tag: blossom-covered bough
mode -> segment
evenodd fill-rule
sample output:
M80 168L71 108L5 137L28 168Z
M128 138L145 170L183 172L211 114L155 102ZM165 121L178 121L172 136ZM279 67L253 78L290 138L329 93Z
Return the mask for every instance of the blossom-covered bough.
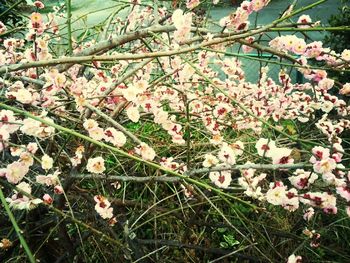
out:
M153 225L152 241L140 228L163 215L151 216L152 212L171 214L200 228L195 216L206 212L216 218L206 227L215 228L219 220L234 233L245 254L179 243L178 247L198 250L211 255L232 256L267 262L301 262L298 249L285 248L285 254L276 250L272 241L258 230L260 226L248 218L288 212L303 219L307 228L316 215L322 217L341 213L350 215L350 177L347 148L349 143L344 134L349 134L350 127L348 97L350 93L350 83L340 83L329 77L327 71L349 72L350 50L345 50L339 54L304 37L310 31L350 30L348 27L324 27L302 13L326 2L322 0L300 7L293 6L269 24L255 28L251 27L248 18L269 4L269 0L243 1L239 7L213 27L195 11L202 5L213 5L220 1L189 1L178 9L156 3L152 6L135 0L121 3L107 21L103 32L96 37L73 37L70 0L65 6L45 14L40 11L45 8L42 2L34 1L34 12L30 15L25 39L6 33L9 29L0 21L0 140L1 164L0 168L1 200L30 261L44 257L40 249L56 230L62 246L60 260L72 259L79 253L77 246L94 235L115 246L119 259L140 260L149 257L147 245L176 246L165 238L160 242L157 232L168 230ZM269 76L269 66L261 66L257 83L250 82L246 77L240 54L228 52L230 46L242 48L243 52L267 53L280 58L281 69L278 76ZM25 236L30 239L32 222L47 220L48 224L37 228L50 234L41 236L41 242L27 243L19 226L26 228ZM320 234L306 228L301 236L292 234L291 241L309 242L314 249L320 246ZM307 81L303 83L293 83L287 69L298 70ZM287 32L271 39L267 42L260 39L271 32ZM143 206L142 201L149 193L154 203ZM28 210L26 224L16 210ZM67 34L60 31L62 19L67 19ZM67 53L57 46L63 43L68 45ZM255 243L257 234L266 244ZM159 204L170 205L167 212ZM184 233L182 239L186 241L190 234ZM224 204L233 210L224 212ZM197 236L197 243L201 244L202 237ZM126 14L118 16L123 10L129 10Z

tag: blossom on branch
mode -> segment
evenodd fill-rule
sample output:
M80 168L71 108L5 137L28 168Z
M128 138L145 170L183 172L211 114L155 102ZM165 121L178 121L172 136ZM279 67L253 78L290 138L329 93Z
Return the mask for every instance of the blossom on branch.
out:
M228 188L232 180L231 175L231 171L214 171L209 173L209 177L212 182L217 186L221 188Z
M97 157L93 158L89 158L87 164L86 168L89 172L97 174L103 173L105 170L106 169L104 163L104 159L101 157Z
M110 202L104 197L100 195L93 196L96 203L95 208L96 212L104 219L111 219L113 216L113 209L111 206Z

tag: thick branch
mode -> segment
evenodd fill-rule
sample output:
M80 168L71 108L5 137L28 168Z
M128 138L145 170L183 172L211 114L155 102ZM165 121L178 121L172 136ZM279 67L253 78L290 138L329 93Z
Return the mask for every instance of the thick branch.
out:
M17 71L32 68L44 67L49 66L55 66L61 64L78 64L86 62L101 61L107 61L130 60L139 60L147 58L153 58L160 57L169 56L186 53L194 51L203 47L214 45L225 42L228 42L239 38L238 36L229 37L205 42L201 44L177 50L163 51L135 54L127 54L107 55L103 55L99 56L95 55L89 56L84 56L66 57L54 59L38 61L20 64L13 64L7 65L0 67L0 73L4 73Z
M188 171L184 174L191 176L190 175L198 174L207 173L215 171L225 171L229 170L234 171L238 171L246 169L250 169L269 170L292 169L309 168L313 166L311 164L303 163L297 163L295 164L248 164L229 166L221 166L206 168L202 168Z
M311 27L307 28L291 27L277 27L268 29L267 31L272 31L297 32L302 32L321 31L326 31L330 32L339 31L350 31L350 27L348 26L339 26L337 27Z
M184 175L189 176L197 174L205 174L210 172L219 171L239 171L247 169L266 170L273 170L271 171L280 170L287 170L296 169L311 168L313 164L305 163L296 163L294 164L248 164L229 166L219 166L215 167L207 168L194 169L186 172ZM147 176L143 177L133 176L128 176L106 175L84 174L77 174L72 176L72 178L77 179L101 179L109 181L121 181L125 182L129 181L138 182L177 182L181 180L181 178L170 176ZM343 170L349 170L339 167L336 169Z
M269 53L288 60L293 62L297 64L299 64L299 63L296 58L286 53L282 52L279 51L273 48L272 48L255 43L251 43L243 39L239 39L241 40L236 41L244 45L249 46L260 51Z

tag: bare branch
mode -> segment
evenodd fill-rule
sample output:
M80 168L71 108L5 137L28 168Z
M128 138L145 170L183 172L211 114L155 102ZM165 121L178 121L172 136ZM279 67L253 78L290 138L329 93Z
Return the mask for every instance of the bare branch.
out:
M78 175L74 175L70 177L73 179L98 179L110 181L118 181L127 182L129 181L142 183L147 182L177 182L182 180L183 179L177 177L161 176L148 176L144 177L132 176L127 176L107 175L87 174L82 174Z

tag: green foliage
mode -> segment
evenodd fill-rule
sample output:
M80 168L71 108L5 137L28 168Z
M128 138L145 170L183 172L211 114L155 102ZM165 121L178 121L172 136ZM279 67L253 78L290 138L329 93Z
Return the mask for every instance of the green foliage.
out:
M240 242L234 238L235 237L231 234L225 234L224 233L223 238L225 241L226 242L220 242L220 247L227 248L231 248L235 246L240 244Z
M23 3L26 1L22 0L6 0L0 2L0 21L2 21L5 25L13 27L19 26L23 24L21 13L21 8L23 8Z

